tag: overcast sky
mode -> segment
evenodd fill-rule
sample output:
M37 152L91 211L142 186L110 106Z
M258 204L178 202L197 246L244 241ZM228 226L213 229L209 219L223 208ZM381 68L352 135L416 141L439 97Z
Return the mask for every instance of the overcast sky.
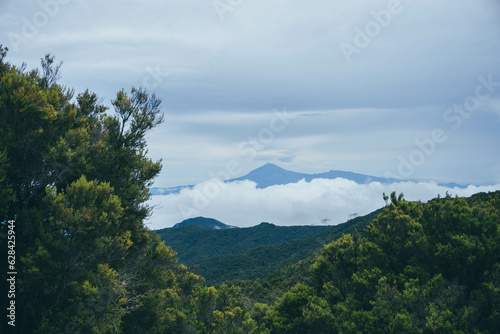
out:
M29 69L38 66L40 58L50 52L63 62L61 83L81 92L88 88L102 97L108 106L119 89L142 85L162 98L166 121L149 135L149 156L163 160L164 168L155 185L162 187L199 183L215 175L240 176L269 161L291 170L312 173L338 169L373 175L479 184L483 185L500 183L500 2L496 0L461 1L453 0L316 1L282 0L170 0L133 1L57 0L25 1L3 0L0 4L0 43L9 48L8 59L17 66L26 61Z

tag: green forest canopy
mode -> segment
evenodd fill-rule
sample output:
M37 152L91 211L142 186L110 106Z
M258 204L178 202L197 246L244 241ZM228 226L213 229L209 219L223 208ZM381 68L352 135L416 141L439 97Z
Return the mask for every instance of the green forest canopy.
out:
M8 220L15 220L16 252L16 327L9 326L4 316L1 331L13 330L20 333L496 333L500 327L500 192L475 195L469 198L437 198L426 203L408 202L392 193L391 202L367 228L363 237L359 233L347 234L327 245L317 255L305 277L270 304L255 303L237 287L223 284L216 288L205 286L201 277L190 272L177 261L175 253L142 224L152 210L146 205L151 185L162 164L146 157L146 133L162 121L159 99L141 89L121 90L112 102L114 111L106 110L95 93L86 91L75 96L73 91L57 84L60 67L49 54L43 58L41 70L27 71L24 66L16 67L6 61L7 49L0 46L0 232L6 234ZM2 294L6 293L6 278L2 277ZM6 299L2 298L3 310L7 308Z

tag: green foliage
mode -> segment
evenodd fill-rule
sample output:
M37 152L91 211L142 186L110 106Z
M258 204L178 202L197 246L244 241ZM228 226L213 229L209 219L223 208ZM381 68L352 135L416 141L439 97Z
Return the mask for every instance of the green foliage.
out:
M146 136L148 131L162 122L160 100L140 89L132 89L130 95L122 90L112 102L115 113L108 112L95 94L89 91L79 94L72 103L73 91L57 85L61 64L56 65L52 55L42 58L42 70L25 71L24 67L17 68L5 62L7 49L0 47L0 231L5 233L8 220L16 220L16 270L20 273L16 282L16 328L8 327L7 322L2 321L0 332L41 333L251 333L257 326L243 305L239 287L224 285L217 289L205 287L201 277L189 271L186 266L178 263L175 252L144 226L143 221L152 211L145 203L149 198L149 188L161 168L161 163L147 159ZM6 279L4 271L0 285L6 296ZM7 308L6 300L2 298L2 307Z
M334 318L328 304L325 300L314 295L313 289L303 284L298 284L290 291L286 293L279 299L268 313L264 319L265 327L271 328L271 333L298 333L330 333L333 328Z
M292 289L270 309L264 326L272 333L321 332L313 327L306 305L311 308L312 319L316 318L315 314L320 314L327 332L356 333L496 333L498 328L498 271L500 263L500 232L499 207L500 192L479 194L468 199L447 197L435 199L425 204L418 202L410 203L392 193L391 202L366 230L366 237L362 238L358 234L347 235L328 245L322 250L311 267L311 287L300 287L301 294ZM284 308L291 300L301 312ZM313 299L317 297L314 308L310 306Z
M10 204L13 199L13 195L11 186L8 182L7 176L7 172L9 165L6 149L5 151L0 151L0 216L2 220L4 220L8 211Z
M276 244L288 241L302 239L317 235L331 228L327 226L296 226L290 227L278 226L267 223L263 223L256 226L248 228L226 229L215 230L207 229L197 225L190 225L178 228L169 228L155 231L165 242L178 252L180 261L188 265L198 264L202 261L213 257L242 252L259 246Z
M191 225L173 229L165 229L157 231L164 241L179 253L179 260L188 266L195 267L206 280L207 284L220 284L226 281L239 280L252 280L266 277L267 275L288 265L307 258L320 249L327 243L337 239L344 233L354 232L355 229L363 230L376 216L378 211L363 217L358 217L337 226L276 226L265 222L255 227L221 230L209 230L199 226ZM273 285L279 283L274 281Z
M356 233L356 231L365 229L382 210L378 210L365 216L354 218L345 223L330 227L325 231L312 237L269 246L255 248L266 252L255 252L251 249L243 253L228 256L229 260L233 257L242 259L240 263L236 262L234 266L215 266L208 269L212 272L221 267L233 276L231 269L241 267L242 271L233 271L245 280L231 280L230 282L241 287L243 292L252 302L272 304L291 287L299 283L311 284L309 268L315 260L316 253L327 244L341 237L345 233ZM269 268L267 277L265 272L259 275L252 274L254 271L258 273L259 266L251 266L256 260L262 258L263 268ZM253 281L247 281L251 277L263 277ZM273 259L280 259L281 256L285 261L273 261ZM247 258L239 256L244 254L248 254ZM245 269L241 263L248 265Z
M189 295L202 280L177 264L174 252L159 242L143 225L143 220L151 210L144 203L149 197L148 189L161 167L160 162L154 162L146 157L145 137L147 132L162 121L158 99L141 90L132 89L131 96L121 91L113 103L116 114L108 114L95 94L88 91L78 95L75 102L71 102L73 92L57 84L61 65L56 65L52 55L42 58L42 71L34 70L27 72L5 62L6 50L0 47L0 176L1 190L0 223L1 232L5 232L7 220L16 220L16 269L20 274L17 280L16 308L17 330L21 332L90 332L103 333L119 331L126 316L131 317L150 296L175 287L185 295Z

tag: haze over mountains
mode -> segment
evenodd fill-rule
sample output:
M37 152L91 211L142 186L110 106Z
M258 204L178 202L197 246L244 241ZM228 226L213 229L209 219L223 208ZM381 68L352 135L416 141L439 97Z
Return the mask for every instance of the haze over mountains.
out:
M150 203L155 206L153 215L147 223L152 230L170 227L186 219L202 216L209 217L240 227L254 226L265 221L281 226L302 225L335 225L357 216L365 215L382 207L385 203L382 195L393 192L404 193L406 199L413 201L420 200L425 202L439 195L470 196L476 193L500 190L500 185L479 186L411 180L401 180L333 170L327 172L312 174L301 173L287 170L273 164L268 163L240 177L223 181L213 178L194 185L165 188L151 188L153 195Z

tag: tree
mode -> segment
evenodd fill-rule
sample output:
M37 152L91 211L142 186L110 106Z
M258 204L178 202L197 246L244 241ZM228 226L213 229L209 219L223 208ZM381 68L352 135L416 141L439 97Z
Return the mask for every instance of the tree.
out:
M361 238L357 233L346 235L326 246L317 256L311 268L312 285L303 289L310 292L301 295L292 290L276 303L266 317L265 328L277 333L307 332L318 318L331 332L356 333L496 333L499 324L498 297L498 280L500 253L500 192L474 195L470 198L437 198L426 203L405 201L402 195L390 194L391 202L366 230L366 238ZM294 301L295 310L282 308Z
M163 121L160 99L141 89L132 88L130 95L121 89L112 103L115 113L109 113L95 93L84 91L72 103L73 91L57 84L62 63L57 65L50 54L42 58L42 70L27 71L4 62L7 50L0 47L0 197L0 227L4 232L10 219L16 221L16 270L22 273L17 280L16 304L23 306L16 309L17 325L15 329L23 333L84 332L101 333L132 332L175 333L252 332L256 324L244 309L238 288L221 285L219 289L203 287L203 279L178 263L175 252L144 226L144 220L152 211L146 203L150 196L149 188L161 169L161 161L153 161L147 157L146 134ZM2 322L2 329L7 330L6 323ZM1 283L5 289L6 276Z
M18 304L27 306L17 310L20 331L27 332L38 330L47 332L67 330L66 325L72 324L71 330L90 330L98 332L108 332L120 327L121 318L138 307L147 279L139 272L146 266L153 266L146 259L152 240L151 233L142 223L152 210L145 203L150 197L148 188L161 169L161 161L154 162L146 156L147 151L145 137L148 131L162 122L159 99L140 89L132 89L130 98L122 89L114 101L115 115L107 115L96 94L87 91L77 96L75 103L71 102L73 91L57 84L60 73L61 64L56 65L53 55L42 57L42 71L34 70L28 72L5 62L7 49L0 47L0 176L2 203L0 207L1 229L5 230L8 219L16 220L16 250L18 271L23 273L18 282ZM98 312L90 315L80 310L89 303L97 305Z

